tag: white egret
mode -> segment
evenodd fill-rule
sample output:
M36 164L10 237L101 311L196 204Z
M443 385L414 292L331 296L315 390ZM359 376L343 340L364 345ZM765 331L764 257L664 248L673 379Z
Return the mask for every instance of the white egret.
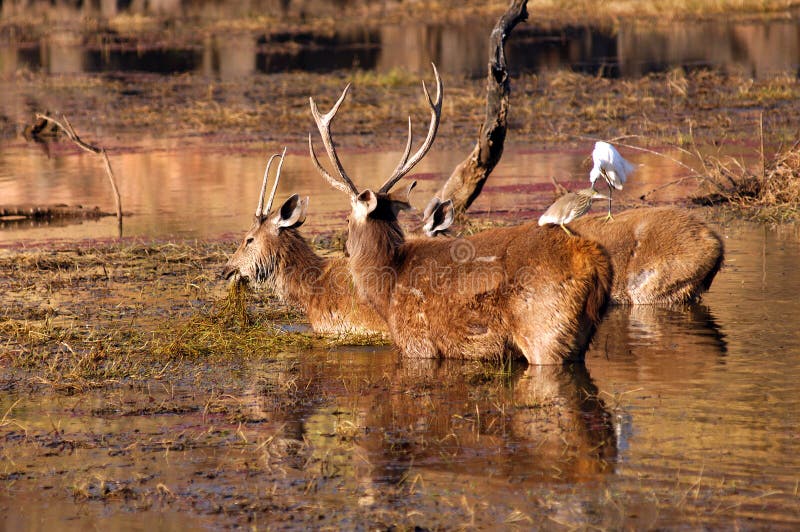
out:
M611 206L613 191L614 188L621 190L629 174L633 172L636 167L622 157L616 149L610 144L599 140L595 145L592 155L594 165L590 173L591 188L594 189L596 180L602 176L609 188L608 207L607 220L613 219L611 212Z

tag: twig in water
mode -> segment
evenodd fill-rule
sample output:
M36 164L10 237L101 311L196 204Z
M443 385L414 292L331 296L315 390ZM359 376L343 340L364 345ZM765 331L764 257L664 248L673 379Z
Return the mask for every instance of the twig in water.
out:
M114 194L119 231L119 236L122 237L122 214L121 199L111 165L105 149L87 143L78 136L71 124L65 116L63 118L64 122L63 124L51 117L41 114L36 114L37 118L45 120L54 124L64 131L68 138L85 151L101 156L104 162L105 169L107 174Z

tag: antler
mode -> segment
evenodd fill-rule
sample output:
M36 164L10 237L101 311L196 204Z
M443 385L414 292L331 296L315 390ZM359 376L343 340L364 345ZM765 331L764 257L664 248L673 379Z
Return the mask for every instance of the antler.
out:
M284 161L287 149L285 146L280 156L280 161L278 166L276 175L271 193L266 208L262 212L262 216L267 216L271 209L273 203L281 173L282 165Z
M263 182L261 188L259 196L259 200L255 214L256 218L262 218L264 214L262 209L265 195L269 172L273 161L277 157L282 157L278 154L273 154L269 159L264 174ZM271 197L270 202L271 204L272 199Z
M412 135L411 116L408 120L408 139L404 154L399 164L391 176L378 191L382 193L386 193L424 157L431 147L436 135L441 115L442 97L442 82L435 64L431 62L436 80L437 90L436 103L432 101L424 80L422 84L424 92L431 110L431 119L426 139L418 151L412 156L410 160L408 159L412 143Z
M323 168L317 158L312 145L311 134L309 134L309 148L311 157L314 164L317 169L332 186L354 197L358 195L359 191L345 172L334 147L330 131L330 123L335 116L339 107L344 100L351 85L348 84L337 101L328 113L321 115L312 97L309 98L311 111L319 131L322 140L329 158L336 168L339 175L339 179L335 178Z

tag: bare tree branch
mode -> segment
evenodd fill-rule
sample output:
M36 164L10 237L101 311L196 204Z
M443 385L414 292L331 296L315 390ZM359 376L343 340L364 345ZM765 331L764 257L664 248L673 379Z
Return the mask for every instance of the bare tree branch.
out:
M443 201L452 198L455 212L461 214L467 210L480 193L488 177L501 158L507 127L507 116L509 104L510 84L504 50L505 43L512 30L521 22L527 20L527 0L512 0L508 9L500 18L492 31L489 42L489 61L488 66L486 116L479 132L479 137L471 154L457 166L437 196Z
M106 150L85 142L78 136L70 122L64 115L63 119L63 124L51 117L41 114L36 114L37 118L49 121L59 127L68 137L72 141L79 147L88 152L102 156L105 169L111 185L114 196L120 236L122 232L122 211L120 194Z

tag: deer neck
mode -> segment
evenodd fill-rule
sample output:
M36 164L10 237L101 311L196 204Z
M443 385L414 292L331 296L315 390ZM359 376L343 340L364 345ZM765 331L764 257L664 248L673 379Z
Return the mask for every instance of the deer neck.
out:
M297 304L307 311L312 304L313 299L319 291L320 278L325 270L328 260L317 255L301 235L294 229L285 229L286 233L283 237L283 245L278 254L278 262L274 278L274 288L277 295L285 301Z
M350 254L349 264L355 285L361 298L372 306L380 316L386 319L392 290L395 286L401 246L405 243L404 235L397 220L374 220L368 218L365 222L352 226L348 238L348 247Z

